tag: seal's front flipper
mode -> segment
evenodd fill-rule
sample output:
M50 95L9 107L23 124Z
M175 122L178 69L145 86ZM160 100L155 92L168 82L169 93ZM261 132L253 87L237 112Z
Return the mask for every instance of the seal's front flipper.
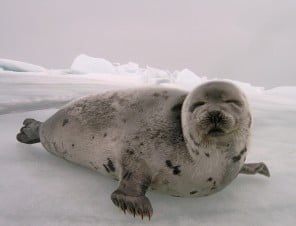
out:
M24 143L29 144L39 143L40 141L39 132L39 128L41 124L42 123L38 121L33 119L25 119L23 123L23 127L21 128L19 133L17 134L16 139L20 142Z
M149 200L145 195L139 196L134 196L128 195L122 191L118 189L114 191L111 197L113 203L124 211L124 213L128 212L134 216L139 215L143 220L143 217L148 217L150 221L153 211L151 204Z
M151 183L151 177L146 174L143 168L135 168L132 170L123 170L122 175L118 189L112 193L111 198L114 204L118 207L124 211L124 213L128 212L134 216L139 215L143 220L143 217L148 217L149 221L153 213L153 209L149 200L145 195L146 192Z
M270 173L268 168L265 163L261 162L262 163L250 163L244 164L241 170L240 169L240 173L245 174L254 174L258 173L268 177L270 177Z

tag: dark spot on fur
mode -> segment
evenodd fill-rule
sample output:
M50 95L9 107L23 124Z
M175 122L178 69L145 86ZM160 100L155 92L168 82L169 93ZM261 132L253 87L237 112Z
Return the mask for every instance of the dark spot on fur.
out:
M134 153L134 151L129 149L127 149L126 152L127 153L130 155L133 155Z
M107 165L110 171L114 172L115 170L115 168L112 161L110 161L112 160L108 158L108 162Z
M140 146L143 146L145 144L142 142L141 141Z
M92 136L91 139L94 139L96 137Z
M182 172L181 171L179 168L181 167L179 165L175 166L173 166L172 162L170 160L166 160L166 164L168 168L173 169L173 173L174 175L178 175Z
M90 161L89 164L96 170L99 168L95 166L93 162Z
M107 172L109 173L110 171L106 165L104 163L103 165L104 167Z
M212 189L210 190L215 190L217 188L214 186L210 188Z
M240 160L241 158L241 156L239 155L237 156L232 157L232 160L234 163Z
M68 119L64 119L62 124L63 128L69 121Z
M197 155L199 155L199 152L197 148L191 148L192 152L196 154Z
M160 94L155 92L153 95L155 97L159 97L160 95Z
M107 135L107 133L105 133L104 132L103 137L106 137Z
M139 138L139 136L136 136L133 138L138 140Z
M239 155L232 157L232 160L234 163L240 161L242 156L246 151L247 153L247 148L246 147L241 150ZM245 158L244 156L244 162L245 160L246 156Z
M175 175L179 175L181 172L179 168L181 166L174 166L173 169L173 174Z
M206 156L209 157L210 157L210 154L209 153L205 153Z
M72 147L76 146L74 145L76 144L72 144Z
M126 119L122 119L122 122L125 123L128 121Z
M209 182L213 180L213 178L211 177L206 180L209 181Z
M123 179L128 180L131 178L132 174L132 172L128 171L123 175Z
M240 153L241 155L244 154L247 150L246 146L243 150L242 149Z
M170 160L166 160L166 165L170 168L174 167L173 166Z
M195 191L191 191L190 194L191 195L195 194L199 191L193 190Z
M171 108L171 111L176 112L180 112L182 108L183 103L178 103L180 104L177 104Z

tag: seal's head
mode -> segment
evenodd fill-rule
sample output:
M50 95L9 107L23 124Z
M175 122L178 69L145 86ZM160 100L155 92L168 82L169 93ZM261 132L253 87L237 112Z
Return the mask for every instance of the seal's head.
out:
M247 100L245 96L240 89L231 83L222 81L213 81L211 82L205 83L199 86L190 93L185 100L182 109L182 124L183 132L187 145L194 152L198 145L204 142L215 142L222 139L237 139L241 138L246 139L248 138L251 121L251 116Z

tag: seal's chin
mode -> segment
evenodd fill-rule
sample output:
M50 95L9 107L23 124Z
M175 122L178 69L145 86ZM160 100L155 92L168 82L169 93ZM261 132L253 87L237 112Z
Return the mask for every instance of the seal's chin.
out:
M225 134L224 130L218 127L214 127L208 131L208 135L213 136L211 137L216 137L225 135Z

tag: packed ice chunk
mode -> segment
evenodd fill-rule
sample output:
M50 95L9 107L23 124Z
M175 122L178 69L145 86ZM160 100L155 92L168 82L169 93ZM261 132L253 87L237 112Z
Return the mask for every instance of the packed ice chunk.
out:
M147 66L146 69L142 69L141 75L142 81L146 84L150 85L155 84L170 83L173 81L173 77L172 77L170 72L168 71L162 70L155 68Z
M188 69L183 69L182 71L174 73L176 78L175 79L175 83L183 88L190 90L194 88L200 84L208 80L207 79L206 77L200 77L198 76L193 72Z
M40 66L39 66L32 64L18 61L6 59L0 59L0 70L2 71L6 71L23 72L42 72L46 71L46 69Z
M122 64L122 65L118 63L115 64L116 68L116 72L119 74L138 74L140 73L140 69L138 64L131 62L130 62L126 64Z
M100 58L96 58L88 56L84 54L81 54L75 58L71 66L71 70L75 72L84 73L102 73L111 74L116 73L116 67L110 62L104 59Z

